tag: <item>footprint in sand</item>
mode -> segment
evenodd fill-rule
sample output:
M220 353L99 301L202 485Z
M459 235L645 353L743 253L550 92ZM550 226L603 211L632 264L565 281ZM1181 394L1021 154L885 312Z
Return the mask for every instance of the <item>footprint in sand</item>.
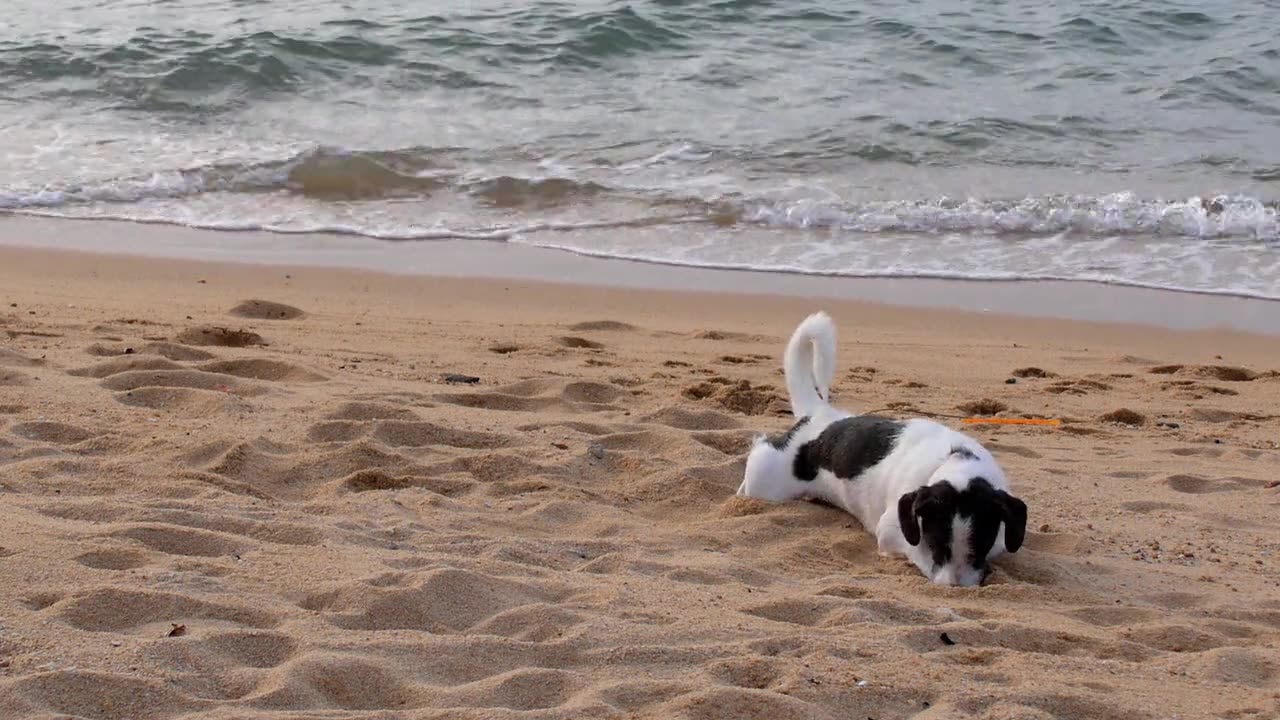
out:
M566 593L459 569L446 568L425 572L418 583L411 587L380 588L360 583L348 583L332 591L308 596L300 604L304 609L322 612L329 622L340 628L368 631L401 630L425 631L440 634L463 632L501 612L538 602L552 602L564 597Z
M828 619L833 615L850 609L850 602L845 599L820 596L804 597L779 600L747 608L740 612L775 622L811 627L825 626Z
M0 692L0 705L12 712L11 717L72 717L99 720L128 720L139 717L168 720L206 707L206 702L187 696L161 682L144 680L127 674L79 670L74 668L26 675L16 679Z
M1164 451L1172 455L1180 457L1190 457L1199 456L1211 459L1216 459L1221 457L1225 452L1224 448L1210 445L1204 446L1192 446L1175 448Z
M30 384L31 380L29 376L15 370L5 369L0 368L0 387L21 387Z
M792 696L765 690L736 687L714 687L708 690L703 686L671 701L663 706L664 717L710 720L723 717L742 718L767 718L771 720L804 720L828 715L823 709L811 703ZM876 706L881 711L878 716L885 717L909 717L911 713L908 708L917 709L923 706L917 698L902 702L888 702L877 696Z
M139 349L138 353L155 355L179 362L200 362L215 359L215 355L206 351L180 344L165 342L151 342Z
M159 655L177 661L171 667L197 665L193 670L208 675L214 670L233 673L246 668L264 669L277 667L287 662L297 654L299 642L287 634L272 631L250 630L216 631L203 638L188 638L179 643L167 643L158 650Z
M1214 366L1194 365L1164 365L1147 369L1149 374L1170 375L1174 374L1195 376L1214 379L1227 382L1248 382L1256 379L1260 376L1254 371L1241 367L1212 365Z
M729 331L723 331L710 329L705 330L696 331L690 336L696 339L701 339L719 341L754 341L763 340L762 336Z
M0 348L0 367L24 368L37 367L44 364L43 360L28 357L16 351L6 348Z
M1161 614L1153 610L1133 607L1103 606L1089 606L1067 611L1065 615L1081 622L1098 627L1111 627L1133 625L1149 621L1158 618Z
M782 680L785 675L782 663L776 658L754 655L726 659L713 662L703 667L702 674L708 676L714 683L736 687L755 689L765 689Z
M244 409L243 398L261 395L267 392L266 388L231 376L189 369L169 370L128 370L108 376L101 381L102 386L115 392L116 401L126 406L185 413L214 414Z
M204 372L226 375L248 379L287 383L305 383L320 382L326 380L325 376L295 364L271 359L257 358L214 362L201 365L198 369Z
M38 592L27 595L22 601L22 605L28 609L37 612L49 607L64 599L65 595L59 592L53 591L47 592Z
M74 445L98 436L98 434L80 427L63 423L50 421L22 423L12 426L11 431L14 435L29 440L57 445Z
M180 370L185 369L183 365L163 357L131 354L119 356L91 366L73 369L66 372L70 376L102 379L127 372L136 371L148 371Z
M92 344L85 348L85 353L95 357L114 357L138 355L150 355L162 357L174 361L186 362L211 360L215 358L213 354L199 349L173 343L163 342L151 342L140 347L130 344L120 344L106 345L99 343Z
M301 309L285 304L271 301L251 299L242 302L227 312L229 315L247 319L270 320L290 320L303 317L305 313Z
M711 430L701 432L694 432L691 436L694 440L723 454L733 456L745 454L750 448L751 441L755 434L753 431L716 432Z
M554 338L554 342L559 345L566 348L577 349L602 350L606 346L602 343L578 336L562 336Z
M118 571L128 570L144 566L149 562L145 553L132 550L118 549L104 549L87 552L77 557L76 561L82 565L94 569Z
M173 618L214 620L251 628L272 628L279 624L279 618L271 613L244 606L203 601L188 596L147 590L128 590L113 588L99 588L52 606L56 618L77 629L92 632L130 632L161 637L170 629Z
M326 416L332 420L347 421L409 420L417 420L419 416L409 407L380 402L366 401L355 401L344 403Z
M1125 502L1120 504L1121 509L1141 514L1148 514L1160 511L1185 511L1190 510L1189 506L1179 503L1171 503L1159 501L1146 500Z
M1169 476L1164 483L1174 491L1187 494L1202 494L1241 491L1262 488L1268 485L1266 481L1247 478L1233 477L1210 479L1195 475L1183 474Z
M146 388L182 388L200 390L216 390L224 392L234 392L240 395L257 395L267 392L264 387L250 383L246 383L237 378L221 374L189 369L170 370L129 370L105 378L101 383L106 389L118 392L126 392Z
M1179 397L1186 399L1203 399L1211 395L1230 396L1239 396L1238 392L1232 389L1190 380L1180 380L1176 381L1167 381L1160 383L1160 390L1173 392Z
M184 477L211 485L224 491L256 498L287 500L309 499L319 493L325 485L360 469L378 467L399 471L416 466L411 460L379 446L361 441L333 449L298 455L259 439L240 443L214 443L187 451L177 460L191 469Z
M213 415L226 412L241 412L248 406L237 397L222 392L166 387L144 387L136 390L119 393L116 397L117 402L127 406L159 411L178 412L188 415Z
M1043 391L1053 394L1063 394L1081 396L1094 392L1103 392L1113 389L1110 385L1099 381L1087 379L1075 379L1055 382L1045 387Z
M568 381L545 379L536 379L519 382L483 392L438 394L434 399L447 404L480 409L510 412L539 412L554 409L570 412L588 412L619 411L623 408L615 403L630 397L631 393L625 389L612 384L586 381Z
M639 329L635 326L624 322L611 320L598 320L581 322L569 326L569 329L574 332L633 332Z
M1075 633L1045 629L1009 622L987 621L978 626L970 623L948 625L946 633L955 645L948 646L941 642L939 632L936 627L913 631L902 636L902 642L908 647L921 653L942 653L965 652L976 648L1019 653L1060 656L1074 656L1085 655L1101 660L1122 660L1130 662L1142 662L1155 656L1156 652L1146 645L1125 640L1102 639Z
M111 536L135 540L149 549L169 555L203 557L237 556L251 547L236 537L222 533L158 524L140 524L113 532Z
M1190 414L1192 419L1201 422L1216 424L1244 421L1254 422L1270 420L1276 416L1208 408L1192 408Z
M1043 455L1036 451L1022 446L1014 445L1008 445L995 442L989 442L988 446L993 454L997 455L1008 454L1030 459L1042 459Z
M463 449L475 449L479 450L506 447L518 444L517 439L507 435L454 428L423 421L389 421L379 421L375 426L371 437L391 447L421 447L439 445Z
M314 651L296 656L272 671L268 685L258 691L255 703L267 707L287 707L298 710L308 710L330 714L334 709L348 712L390 710L401 712L422 706L426 700L400 673L399 665L383 659L372 659L325 651Z
M465 494L476 486L475 482L453 478L416 475L396 475L377 469L369 469L355 472L340 480L338 484L344 490L355 493L396 490L411 488L419 488L448 497L455 497Z
M240 409L239 398L257 396L267 392L267 387L245 380L286 383L308 383L325 381L324 376L294 364L268 359L248 359L210 362L195 369L187 368L165 358L128 356L116 358L91 367L70 371L74 375L102 378L102 386L117 393L116 400L125 405L150 409L208 413Z
M1273 653L1269 658L1258 650L1238 647L1224 647L1205 652L1195 661L1192 670L1192 675L1216 682L1259 688L1273 687L1274 680L1280 675L1280 665ZM1263 717L1264 710L1258 716Z
M339 420L316 423L308 429L307 436L308 440L315 443L349 443L368 436L374 427L368 422Z
M1180 653L1196 653L1220 647L1227 643L1224 639L1213 633L1200 629L1178 624L1152 624L1132 627L1121 633L1121 636L1145 646L1162 651Z

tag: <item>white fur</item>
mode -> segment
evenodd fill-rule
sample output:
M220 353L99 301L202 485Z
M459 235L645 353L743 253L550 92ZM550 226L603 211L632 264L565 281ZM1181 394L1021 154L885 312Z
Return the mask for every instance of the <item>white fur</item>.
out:
M981 574L965 562L969 531L967 520L956 516L952 534L952 562L936 569L924 540L914 547L907 542L900 527L897 504L901 495L946 479L962 491L973 477L985 477L996 490L1007 490L1009 484L994 457L977 441L929 419L907 420L892 452L852 481L841 479L823 468L814 481L800 481L791 470L799 447L818 437L829 424L852 415L829 405L831 382L835 372L835 328L826 313L815 313L799 325L788 344L783 365L795 417L810 417L782 451L773 447L764 436L757 437L748 456L744 479L736 494L776 502L815 498L840 508L857 517L866 530L874 531L880 553L906 556L932 582L949 585L975 585L983 581ZM1006 552L1003 522L988 560ZM955 454L956 447L967 449L974 458Z
M796 417L809 416L824 408L830 408L830 389L833 383L836 363L836 332L833 322L825 312L818 312L805 319L796 329L787 346L784 357L785 375L793 413Z

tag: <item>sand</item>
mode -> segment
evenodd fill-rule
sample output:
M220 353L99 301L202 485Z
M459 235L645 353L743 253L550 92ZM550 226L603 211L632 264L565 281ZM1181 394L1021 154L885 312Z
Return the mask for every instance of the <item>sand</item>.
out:
M1280 714L1280 487L1280 341L1273 337L1014 318L822 300L842 331L836 397L843 406L888 414L989 412L1062 418L1061 428L975 426L1030 507L1028 543L980 589L935 588L903 561L883 558L853 517L814 503L771 505L733 498L750 435L787 427L779 357L793 325L820 303L805 298L608 290L558 285L124 258L3 248L0 258L0 718L140 718L1263 718Z

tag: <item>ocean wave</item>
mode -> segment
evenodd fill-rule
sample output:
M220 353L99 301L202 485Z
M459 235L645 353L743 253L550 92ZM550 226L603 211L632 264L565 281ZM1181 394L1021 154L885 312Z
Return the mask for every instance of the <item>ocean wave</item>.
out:
M243 108L255 101L274 97L304 95L330 84L368 81L370 74L394 75L388 82L395 86L476 88L502 84L476 77L440 58L413 57L404 47L357 34L318 38L264 31L218 38L204 32L187 30L167 33L144 31L118 43L0 42L0 89L48 98L68 97L105 99L112 108L174 113L184 111L227 111Z
M1145 199L1128 192L1097 196L1065 196L1031 197L1016 200L980 199L894 200L851 205L805 201L777 202L745 201L738 210L743 221L786 227L836 229L866 233L920 233L963 232L1006 235L1039 236L1073 233L1108 236L1153 236L1199 238L1238 237L1274 240L1280 237L1280 223L1276 206L1248 196L1197 197L1176 201Z
M535 215L571 209L577 222L610 203L622 203L644 216L665 217L675 208L682 223L689 217L717 227L744 225L808 231L819 230L874 234L909 234L964 233L1032 237L1074 233L1087 236L1280 239L1278 204L1243 195L1169 199L1145 198L1129 192L1095 195L1056 195L1015 198L917 198L847 201L831 196L773 199L766 193L721 190L699 195L668 188L623 185L630 171L668 163L702 163L709 155L682 144L617 169L614 183L580 176L572 167L537 174L487 173L465 167L465 158L429 148L365 152L319 147L289 158L245 164L219 164L102 181L26 188L0 188L0 209L56 211L61 208L99 204L122 206L160 199L176 199L214 193L247 194L282 192L321 204L427 199L444 192L469 199L482 207L535 214L529 223L556 222ZM98 216L112 216L111 210L99 210Z
M245 164L219 164L88 183L57 184L36 188L0 188L0 209L54 208L95 203L128 204L154 199L179 198L210 193L253 193L285 191L318 201L342 202L362 200L424 198L446 186L496 207L549 206L566 204L611 192L602 184L559 177L477 176L437 166L430 150L358 152L323 146L284 160Z

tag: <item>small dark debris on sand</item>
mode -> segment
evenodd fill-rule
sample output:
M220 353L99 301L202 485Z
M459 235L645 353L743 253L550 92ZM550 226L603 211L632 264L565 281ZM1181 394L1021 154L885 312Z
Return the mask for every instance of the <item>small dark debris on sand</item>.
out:
M956 642L952 639L949 636L946 632L942 632L940 636L940 640L944 645L951 646L956 645Z

